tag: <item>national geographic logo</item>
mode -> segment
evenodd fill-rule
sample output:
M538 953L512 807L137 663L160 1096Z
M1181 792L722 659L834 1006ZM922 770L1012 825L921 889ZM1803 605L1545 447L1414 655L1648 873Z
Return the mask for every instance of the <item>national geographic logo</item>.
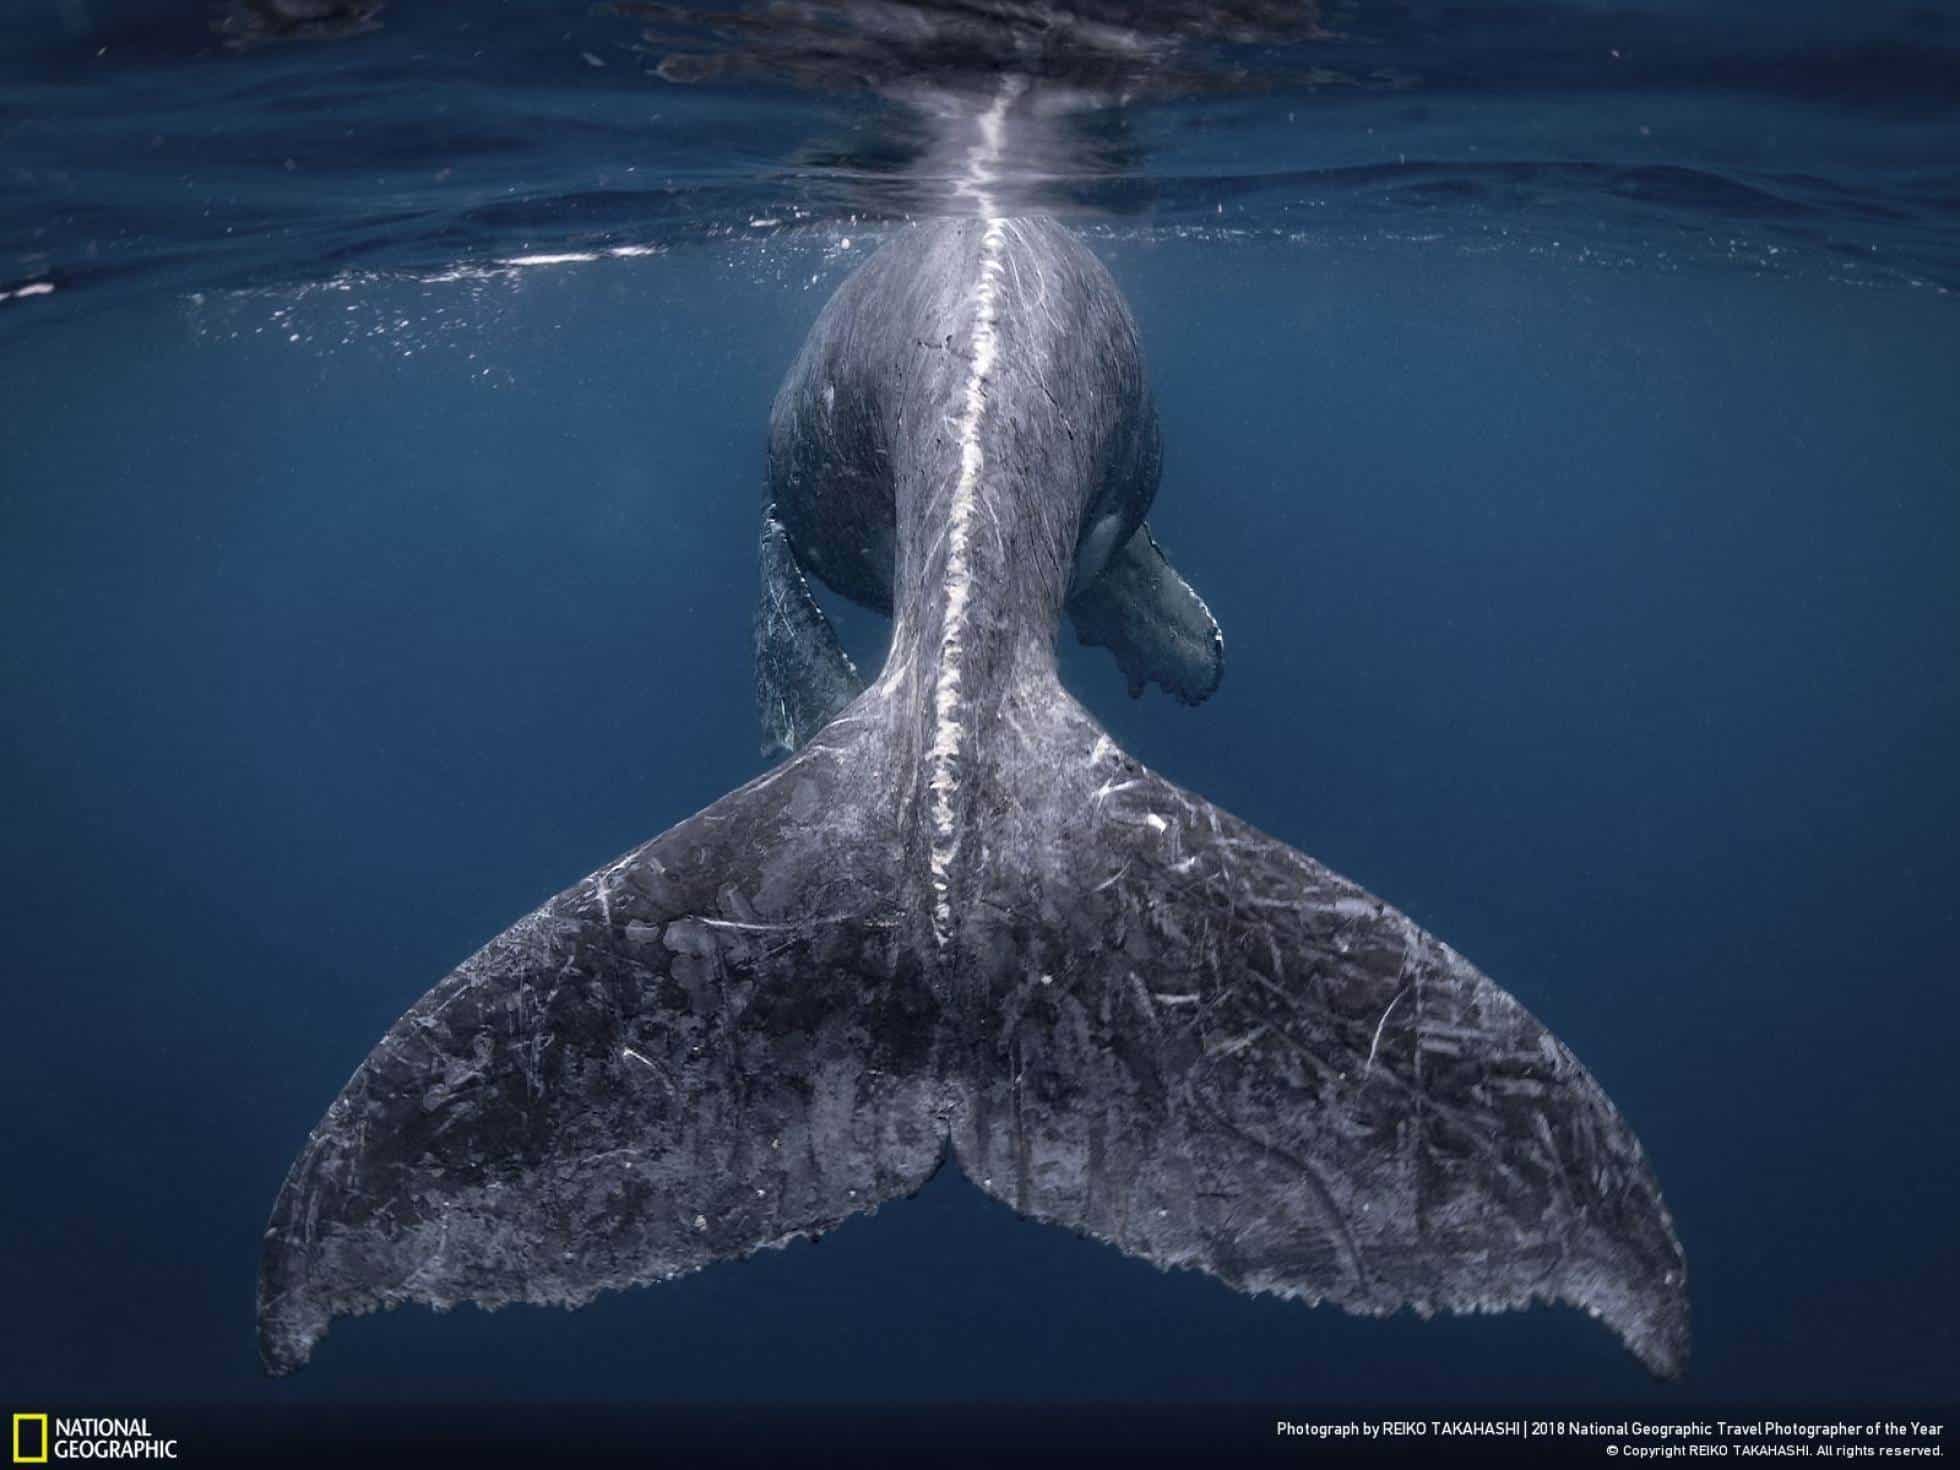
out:
M48 1462L49 1416L44 1413L14 1413L12 1421L12 1462L18 1464L43 1464Z
M97 1460L177 1460L178 1441L151 1435L146 1418L52 1417L47 1413L15 1412L12 1417L11 1462L18 1465L39 1465L54 1462Z

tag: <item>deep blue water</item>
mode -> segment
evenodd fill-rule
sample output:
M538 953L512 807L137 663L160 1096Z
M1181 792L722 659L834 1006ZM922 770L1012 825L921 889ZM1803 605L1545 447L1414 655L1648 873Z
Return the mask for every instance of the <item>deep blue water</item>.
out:
M288 1162L347 1075L394 1017L470 950L560 887L757 773L749 656L762 433L773 389L828 292L893 224L870 210L773 204L797 191L699 140L652 139L738 181L672 207L684 227L591 235L575 210L456 240L390 235L384 261L354 273L312 251L313 230L386 212L389 181L301 176L309 222L233 260L161 215L119 281L91 281L83 233L0 242L58 291L0 306L0 937L5 958L0 1387L13 1402L1212 1400L1726 1404L1952 1399L1960 1345L1960 1116L1950 1090L1960 939L1960 433L1951 205L1902 226L1831 214L1817 232L1920 257L1884 274L1765 226L1728 254L1705 247L1718 230L1614 215L1605 189L1504 204L1468 169L1421 204L1329 205L1344 169L1389 168L1340 114L1346 155L1304 183L1275 143L1270 190L1174 147L1144 157L1193 161L1174 204L1076 213L1139 318L1164 424L1166 479L1152 523L1225 627L1228 675L1204 708L1127 698L1113 664L1065 639L1065 677L1134 755L1383 895L1475 961L1577 1051L1637 1130L1667 1194L1691 1267L1696 1343L1685 1381L1659 1385L1578 1313L1374 1322L1237 1294L1017 1219L946 1170L922 1193L826 1238L568 1313L409 1310L340 1324L297 1378L260 1378L251 1320L259 1233ZM1876 198L1922 166L1901 137L1956 142L1943 57L1922 16L1900 108L1756 98L1729 78L1680 109L1791 108L1795 174L1848 176ZM318 77L385 33L324 46L142 59L154 88L227 64ZM1312 125L1320 93L1238 97L1244 154ZM732 88L672 97L794 135L800 94ZM1621 158L1569 132L1504 154L1513 176ZM21 63L111 120L117 105L59 71L70 31ZM640 239L651 254L496 269L511 253L593 253ZM1564 99L1546 125L1607 124L1625 98ZM617 117L589 145L567 123L549 153L597 169ZM136 219L146 208L76 162L69 175ZM197 155L195 111L178 111L159 145ZM848 638L875 661L878 621L845 612ZM1747 130L1703 138L1704 154L1743 149ZM1421 123L1447 136L1447 97Z

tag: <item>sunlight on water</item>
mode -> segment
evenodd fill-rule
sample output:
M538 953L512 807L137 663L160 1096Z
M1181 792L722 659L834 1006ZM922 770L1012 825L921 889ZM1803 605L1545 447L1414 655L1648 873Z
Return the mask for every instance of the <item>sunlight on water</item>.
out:
M745 6L690 22L668 6L603 5L571 21L506 6L482 32L433 7L351 5L282 23L275 6L240 3L213 31L165 6L127 0L128 10L27 8L17 19L11 67L0 29L0 102L15 114L7 136L12 192L0 206L0 305L81 311L89 293L266 285L363 269L434 273L730 238L745 231L885 223L956 208L963 129L1003 67L1028 81L996 180L1003 207L1146 228L1368 240L1434 233L1464 249L1575 250L1634 268L1768 271L1946 291L1960 279L1953 147L1960 69L1941 31L1914 11L1799 10L1541 7L1428 15L1383 4L1232 7L1090 5L1037 20L1011 5L933 9L868 3L849 13Z

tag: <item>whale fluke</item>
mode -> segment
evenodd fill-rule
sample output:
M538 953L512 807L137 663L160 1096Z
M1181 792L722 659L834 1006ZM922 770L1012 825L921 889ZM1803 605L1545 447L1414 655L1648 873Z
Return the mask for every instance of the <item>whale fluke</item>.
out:
M935 999L933 945L901 905L888 701L875 688L783 766L573 886L477 953L399 1020L347 1085L292 1168L268 1228L260 1293L261 1353L273 1373L300 1367L332 1318L405 1302L582 1304L602 1290L657 1281L823 1231L925 1183L948 1147L980 1188L1032 1218L1076 1229L1164 1267L1197 1267L1240 1289L1335 1303L1361 1313L1495 1310L1545 1298L1592 1310L1657 1374L1677 1372L1687 1351L1685 1264L1639 1144L1587 1071L1511 997L1399 913L1314 861L1166 782L1123 754L1082 708L1056 688L998 767L1020 773L1002 837L1015 857L989 864L959 934L968 974L947 999Z
M893 839L874 806L849 794L890 785L884 744L847 719L832 725L796 758L574 885L478 951L401 1018L347 1083L291 1168L266 1231L259 1296L261 1358L273 1374L301 1367L332 1318L410 1302L581 1305L602 1290L661 1280L823 1230L923 1184L943 1157L947 1130L935 1056L938 1013L894 908Z
M1596 1314L1658 1376L1678 1374L1689 1350L1685 1260L1639 1142L1583 1065L1511 996L1399 912L1317 862L1174 786L1127 757L1071 699L1017 764L1036 784L1017 808L1031 825L1011 845L1036 859L1000 872L961 937L985 963L955 1140L958 1163L985 1191L1030 1217L1078 1230L1163 1267L1195 1267L1245 1291L1334 1303L1357 1313L1490 1311L1558 1300Z

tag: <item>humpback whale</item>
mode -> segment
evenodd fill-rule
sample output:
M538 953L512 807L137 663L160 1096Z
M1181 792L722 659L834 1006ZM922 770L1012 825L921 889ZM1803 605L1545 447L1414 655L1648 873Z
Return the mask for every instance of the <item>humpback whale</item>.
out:
M1374 1314L1485 1311L1562 1301L1601 1318L1655 1374L1678 1373L1689 1345L1685 1260L1641 1145L1586 1068L1511 996L1392 906L1134 761L1059 683L1055 645L1062 618L1113 650L1130 678L1198 699L1218 681L1217 627L1143 525L1159 475L1158 431L1133 318L1103 264L1054 219L994 209L984 191L974 212L902 228L834 294L790 370L771 415L756 675L765 742L793 753L763 775L575 884L493 939L408 1010L362 1063L293 1162L266 1229L258 1305L262 1360L276 1374L301 1366L334 1317L408 1302L582 1304L604 1290L655 1282L822 1232L919 1189L949 1156L990 1197L1163 1267L1194 1267L1234 1287ZM867 684L837 646L805 574L892 615L889 658Z

